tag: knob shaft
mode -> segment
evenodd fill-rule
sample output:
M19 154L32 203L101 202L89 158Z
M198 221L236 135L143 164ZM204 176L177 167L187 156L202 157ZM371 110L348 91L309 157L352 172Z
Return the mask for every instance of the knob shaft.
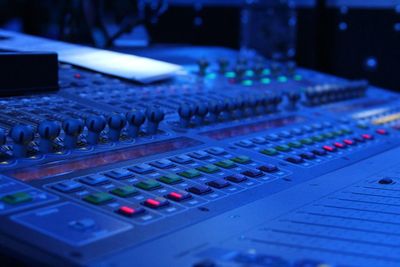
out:
M65 134L64 139L64 147L67 149L73 149L76 147L78 140L79 135L82 133L84 127L84 123L83 121L79 119L75 119L71 118L64 121L62 125Z
M106 123L106 119L102 116L91 116L86 119L85 123L88 130L87 138L87 143L90 145L94 145L98 144L99 139L101 132L105 129Z
M114 141L118 141L121 135L121 132L123 128L124 128L126 124L126 117L120 114L113 114L108 118L108 122L109 130L108 135L110 140L116 142Z
M147 124L147 134L151 134L152 135L157 133L159 127L159 123L164 119L165 115L165 114L161 109L155 108L149 108L146 110Z
M59 136L61 129L60 125L57 122L53 121L44 121L39 124L38 128L38 132L40 136L39 150L43 153L52 153L53 151L54 140Z
M25 125L17 125L13 127L9 133L10 138L13 140L13 153L15 157L19 158L26 157L27 155L28 146L30 143L34 138L34 131L32 127Z
M128 135L133 138L135 138L138 136L140 129L141 125L144 123L146 118L144 113L143 112L139 110L135 110L135 111L128 112L126 115L127 120L129 124L128 129Z

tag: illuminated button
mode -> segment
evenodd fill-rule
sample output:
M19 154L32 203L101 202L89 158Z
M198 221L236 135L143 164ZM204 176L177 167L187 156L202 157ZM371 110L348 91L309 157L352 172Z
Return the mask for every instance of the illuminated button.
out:
M116 188L110 191L110 193L111 193L118 196L123 197L123 198L132 196L138 194L139 192L132 186L126 185L128 186L124 186Z
M342 141L347 145L353 145L356 143L352 140L350 139L346 139Z
M176 184L182 181L183 179L177 175L175 174L170 174L163 176L158 180L160 181L167 184Z
M241 147L248 148L254 147L254 145L251 141L247 140L241 140L241 141L234 143L237 145Z
M17 193L9 194L3 197L2 198L1 200L8 204L13 205L29 202L33 200L32 196L29 194L25 192L19 192Z
M377 133L381 135L386 135L389 133L384 129L377 129L376 132Z
M121 206L116 212L120 214L125 216L130 217L140 214L143 214L145 211L146 210L140 207L134 208L126 206Z
M271 148L267 148L267 149L260 150L261 153L269 156L274 156L280 153L275 149Z
M80 179L80 182L84 183L88 185L94 186L109 183L110 181L104 176L99 174L95 174L95 175L86 176L86 177Z
M155 209L169 205L169 201L166 199L162 197L157 197L153 199L151 198L150 198L143 202L144 205L151 208Z
M240 183L247 180L248 178L245 176L241 174L235 174L225 177L225 179L231 182L236 183Z
M176 165L174 164L169 160L167 159L161 159L150 163L151 166L161 169L165 169L174 167Z
M128 171L130 170L122 169L114 169L114 170L104 173L107 176L114 179L119 180L126 179L133 176L132 172Z
M291 157L287 157L285 160L292 163L297 164L304 162L304 159L298 156L289 156Z
M265 139L267 138L259 137L254 137L256 138L252 138L251 140L254 144L258 144L260 145L268 143L269 142Z
M366 140L372 140L374 138L373 135L369 134L362 134L361 137Z
M291 142L289 142L288 145L289 146L293 148L300 148L304 146L299 142L295 141Z
M206 152L202 151L193 151L195 152L188 153L188 156L193 158L196 159L202 160L204 159L208 159L210 157Z
M195 178L201 176L201 173L195 169L191 169L178 173L179 175L184 177L187 178Z
M251 162L251 159L247 156L242 155L238 156L230 159L233 161L240 164L247 164Z
M333 152L337 149L336 148L328 145L324 145L322 148L327 151L329 152Z
M220 169L214 165L210 164L202 166L196 168L197 170L207 173L215 173L219 171Z
M343 143L339 142L337 142L333 143L334 146L341 149L345 148L347 146Z
M320 135L316 135L316 136L311 137L313 141L317 142L321 142L325 140L325 138L324 137Z
M193 162L193 161L189 156L183 155L180 155L170 158L170 160L176 163L181 164L188 164Z
M83 186L79 183L75 181L70 180L66 180L58 183L52 186L52 188L64 193L69 193L79 191L83 189Z
M267 139L271 141L276 141L280 140L280 137L276 134L270 134L266 136Z
M209 186L201 185L195 185L190 187L186 190L194 194L198 195L202 195L207 194L212 192L212 190Z
M300 142L303 144L307 145L311 145L315 142L310 138L303 138L305 139L301 139Z
M310 152L303 152L305 153L301 153L300 156L301 157L304 159L311 160L317 158L314 156L316 155Z
M258 170L247 170L241 173L244 175L252 178L256 178L259 177L264 176L264 173L262 171Z
M192 197L190 193L182 191L177 191L179 192L171 192L167 195L165 196L169 199L178 202L189 199Z
M292 149L288 146L286 145L277 145L279 146L275 146L275 149L279 151L286 152L291 150Z
M211 181L207 183L210 186L215 188L220 189L227 187L231 184L230 183L223 179L218 179Z
M232 168L237 166L233 161L229 160L221 160L223 161L216 162L215 165L219 167L227 169Z
M156 171L152 167L146 164L138 164L140 165L135 165L131 167L128 168L129 170L139 174L146 174Z
M222 155L226 154L226 152L223 148L217 147L213 147L208 149L207 148L206 152L213 155Z
M161 184L156 181L157 180L149 179L145 179L147 180L143 180L135 184L135 186L148 191L156 189L161 187Z
M278 171L279 169L276 165L272 164L267 164L263 165L257 168L260 170L264 172L272 173Z
M323 156L327 154L327 152L325 150L321 149L317 149L319 148L312 150L312 153L318 156Z
M104 192L97 192L92 194L91 194L84 197L83 200L90 203L97 205L101 205L108 202L112 201L113 199L112 195L109 194Z

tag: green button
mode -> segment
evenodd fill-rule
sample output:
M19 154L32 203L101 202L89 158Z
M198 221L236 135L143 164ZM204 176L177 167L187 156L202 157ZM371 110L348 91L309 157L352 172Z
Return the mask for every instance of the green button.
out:
M23 192L17 192L19 193L10 194L3 197L2 200L8 204L13 204L11 205L19 204L32 201L32 198L30 194Z
M354 133L354 131L350 129L342 129L341 131L345 134L350 134Z
M179 173L178 174L186 178L194 178L202 175L201 174L199 171L198 171L194 169L189 169L191 170L187 170Z
M229 160L221 160L223 161L216 162L215 165L220 167L228 169L231 168L235 167L236 165L233 161Z
M202 166L196 168L197 170L207 173L214 173L219 171L220 169L214 165L210 164Z
M293 148L299 148L303 147L302 143L295 141L291 142L289 142L288 145L289 146Z
M178 175L174 174L170 174L163 176L158 179L162 182L168 184L175 184L180 182L181 180L182 182L182 177L181 179Z
M285 145L279 145L274 148L279 151L284 151L284 152L292 150L291 149L289 146Z
M305 139L301 139L300 141L302 144L311 145L315 142L310 138L303 138Z
M161 187L161 184L155 180L151 179L145 179L147 180L142 180L134 185L142 189L150 191L155 189Z
M260 151L261 153L269 156L273 156L279 154L279 153L276 149L270 148L266 149L264 149Z
M138 193L140 193L132 186L126 185L128 186L124 186L116 188L110 191L113 194L122 197L126 197L134 195Z
M321 142L325 140L325 138L323 136L319 135L311 137L312 139L313 140L317 142Z
M84 197L83 200L87 201L88 202L96 205L100 205L110 201L113 200L112 194L111 196L110 194L103 192L97 192Z
M240 164L247 164L251 162L251 159L247 156L241 155L236 157L235 157L231 159L233 161Z
M321 134L326 138L331 139L335 137L335 135L329 132L327 133Z

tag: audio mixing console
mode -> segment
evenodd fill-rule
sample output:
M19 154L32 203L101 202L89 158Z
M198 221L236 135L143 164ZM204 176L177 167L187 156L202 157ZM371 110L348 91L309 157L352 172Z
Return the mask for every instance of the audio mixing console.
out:
M239 57L226 60L200 60L198 70L178 73L173 79L149 85L143 85L64 64L59 65L59 91L0 98L0 243L2 252L30 266L127 266L148 267L181 266L209 267L214 266L400 266L400 217L399 156L400 100L398 94L371 86L365 81L351 81L296 67L293 63L272 62L253 56Z

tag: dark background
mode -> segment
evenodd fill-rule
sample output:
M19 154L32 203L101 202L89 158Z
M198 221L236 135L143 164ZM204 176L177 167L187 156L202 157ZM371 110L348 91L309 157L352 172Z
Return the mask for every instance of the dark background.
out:
M119 38L144 40L148 47L158 47L175 45L220 46L238 49L252 48L264 55L279 60L287 60L294 59L301 66L353 79L367 78L374 85L400 91L400 0L397 6L391 1L380 0L352 1L335 1L325 0L305 1L275 0L243 1L203 0L199 1L179 0L166 1L162 0L143 1L117 0L58 0L54 1L12 0L6 1L0 0L0 27L48 37L112 49L116 47L116 42ZM129 33L138 25L142 25L146 33ZM132 44L133 53L138 48Z

